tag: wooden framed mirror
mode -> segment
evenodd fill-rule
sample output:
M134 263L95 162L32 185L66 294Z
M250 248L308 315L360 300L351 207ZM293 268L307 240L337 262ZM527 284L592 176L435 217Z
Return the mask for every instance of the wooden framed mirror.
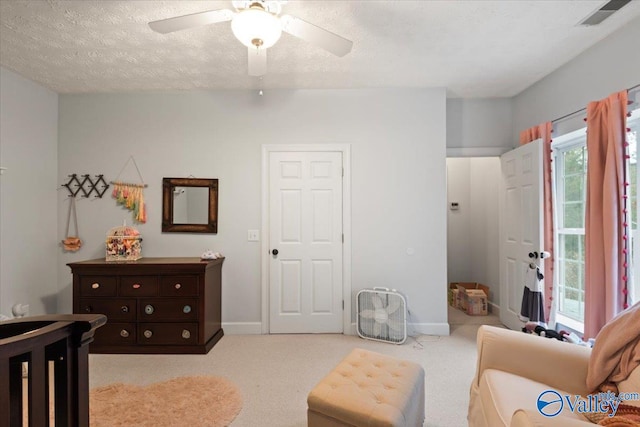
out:
M218 184L218 179L190 178L163 178L162 232L217 233Z

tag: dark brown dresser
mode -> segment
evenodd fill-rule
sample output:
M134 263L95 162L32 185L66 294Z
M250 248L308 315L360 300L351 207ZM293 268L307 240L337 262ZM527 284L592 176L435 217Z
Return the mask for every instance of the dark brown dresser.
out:
M110 262L100 259L72 263L68 264L73 274L73 312L79 314L103 314L107 316L107 324L97 330L89 349L91 353L121 353L206 354L223 336L221 325L221 270L224 258L204 262L197 258L143 258L136 261Z

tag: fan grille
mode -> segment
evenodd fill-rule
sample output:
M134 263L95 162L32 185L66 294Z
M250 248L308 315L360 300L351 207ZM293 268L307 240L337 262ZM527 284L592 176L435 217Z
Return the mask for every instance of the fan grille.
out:
M357 321L356 328L359 336L363 338L368 339L399 344L405 343L407 337L406 328L406 300L400 293L392 291L383 291L375 290L363 290L358 293L356 301L357 317Z

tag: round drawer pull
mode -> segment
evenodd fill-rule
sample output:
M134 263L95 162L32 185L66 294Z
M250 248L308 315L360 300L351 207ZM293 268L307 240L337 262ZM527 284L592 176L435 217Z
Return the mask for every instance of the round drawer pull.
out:
M128 313L129 311L129 307L125 305L121 307L121 311L124 313Z
M147 338L151 338L153 334L154 333L150 330L145 330L144 332L144 336Z
M183 313L187 314L191 312L192 310L190 305L185 305L183 308Z
M124 338L128 338L130 334L129 333L127 330L124 329L120 331L120 336Z
M189 331L185 329L182 332L182 338L185 339L189 339L191 335Z
M175 285L175 289L177 289L177 290L181 288L181 284L180 283L176 283Z
M98 289L100 286L100 284L96 282L97 283L93 283L91 286L92 289Z
M142 285L137 283L133 284L132 287L133 289L137 289L141 288Z
M154 313L154 307L151 305L146 305L145 308L145 313L148 315L150 315Z
M93 311L92 306L86 306L85 311L85 312L90 313Z

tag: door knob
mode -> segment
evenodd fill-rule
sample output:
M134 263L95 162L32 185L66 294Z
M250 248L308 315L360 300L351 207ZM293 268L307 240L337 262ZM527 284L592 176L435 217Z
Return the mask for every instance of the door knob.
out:
M272 252L273 255L278 255L278 253L279 253L277 249L273 249Z

